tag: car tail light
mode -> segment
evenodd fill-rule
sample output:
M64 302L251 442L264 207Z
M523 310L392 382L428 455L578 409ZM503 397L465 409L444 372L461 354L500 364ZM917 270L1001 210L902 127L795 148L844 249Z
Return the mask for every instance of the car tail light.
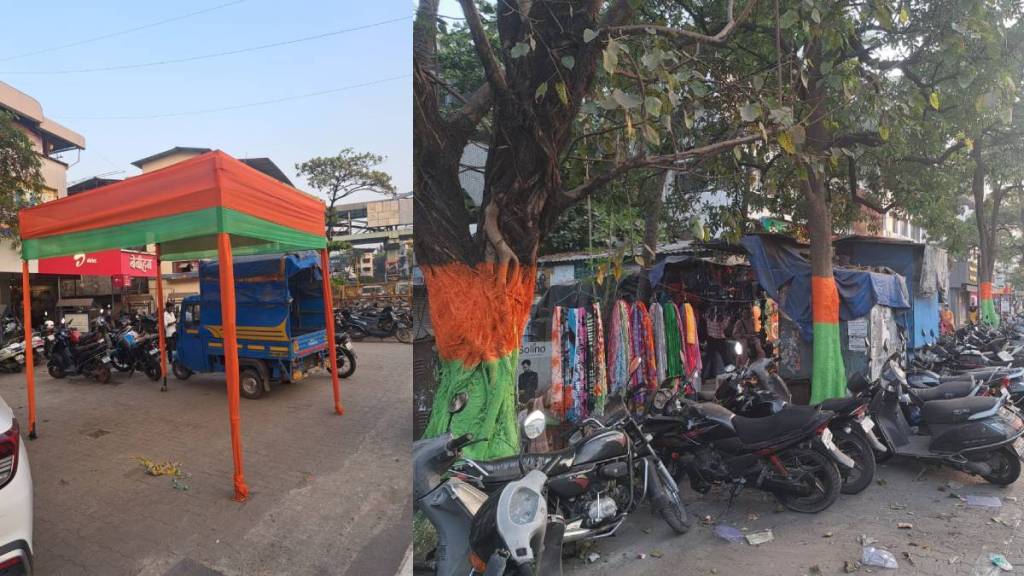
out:
M9 430L0 434L0 488L6 486L13 478L17 469L20 438L18 422L15 419L12 426Z

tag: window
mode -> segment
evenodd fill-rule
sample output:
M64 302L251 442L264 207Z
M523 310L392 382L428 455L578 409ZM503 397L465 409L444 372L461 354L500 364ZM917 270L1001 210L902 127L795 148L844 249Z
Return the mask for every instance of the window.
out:
M200 307L199 303L193 303L183 307L184 323L188 326L198 326L200 322Z

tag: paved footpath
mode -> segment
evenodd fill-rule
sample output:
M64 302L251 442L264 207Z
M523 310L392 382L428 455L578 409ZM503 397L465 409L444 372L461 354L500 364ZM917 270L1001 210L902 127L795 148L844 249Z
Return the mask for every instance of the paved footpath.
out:
M702 498L686 487L683 495L696 522L689 533L678 537L645 506L625 522L618 534L579 552L579 557L597 553L601 557L590 564L578 558L566 560L567 576L622 576L759 575L786 576L846 574L848 570L858 574L975 575L992 576L1003 573L990 562L991 553L1002 553L1018 572L1024 569L1024 479L1006 490L992 486L979 479L944 468L925 467L912 461L895 461L879 467L875 483L858 496L843 496L829 509L815 516L779 511L773 498L757 491L746 491L736 498L730 510L726 492L713 491ZM749 532L772 529L775 540L758 546L724 541L713 535L712 522L722 522ZM862 536L878 541L873 545L893 552L899 564L897 571L857 566L853 563L861 558ZM1001 497L1001 508L972 508L953 494Z
M252 498L242 505L232 501L232 470L226 398L222 376L194 376L185 383L170 377L167 394L144 376L115 374L113 384L103 385L79 378L52 380L42 368L36 372L40 438L28 444L35 487L35 546L37 575L170 576L219 575L394 575L411 541L411 480L408 464L412 433L412 346L395 343L357 343L358 369L351 379L341 380L346 415L333 415L329 377L321 375L293 385L278 386L258 401L241 399L241 418L245 471ZM175 489L170 478L147 476L134 457L181 463L187 490ZM0 375L0 394L12 405L20 422L26 422L23 375Z

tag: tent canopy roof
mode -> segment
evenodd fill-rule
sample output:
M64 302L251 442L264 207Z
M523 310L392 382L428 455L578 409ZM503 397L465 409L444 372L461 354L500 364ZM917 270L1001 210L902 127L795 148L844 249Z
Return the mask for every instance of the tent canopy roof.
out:
M160 243L163 260L199 259L216 256L216 234L223 232L231 235L233 251L239 255L325 248L324 204L321 200L283 184L219 150L215 150L173 165L83 193L21 210L19 216L23 260L28 260L115 248Z

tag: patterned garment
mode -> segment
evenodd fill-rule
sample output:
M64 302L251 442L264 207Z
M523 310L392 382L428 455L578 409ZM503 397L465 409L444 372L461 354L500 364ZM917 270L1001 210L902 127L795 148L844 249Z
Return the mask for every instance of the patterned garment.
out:
M649 313L652 321L657 364L657 380L659 384L669 378L667 373L668 367L667 360L668 356L665 329L665 320L662 306L658 303L654 303L650 308Z
M577 340L575 363L572 384L572 405L567 418L570 422L577 423L588 417L588 391L587 368L588 343L585 318L586 314L586 308L574 308L575 318L574 328Z
M630 353L629 362L631 363L634 357L644 358L644 341L643 330L644 326L641 308L639 304L634 304L629 315L629 347ZM629 383L629 389L634 390L643 388L645 377L645 367L641 366L636 372L632 374Z
M614 305L609 333L608 352L608 377L611 394L617 394L625 387L628 374L628 367L630 359L629 334L629 308L627 303L621 300Z
M641 317L643 324L642 338L643 336L644 365L647 388L652 390L657 388L660 383L658 379L658 370L657 353L655 345L652 319L647 309L646 305L641 302L637 305L641 308Z
M551 411L561 419L564 415L565 411L563 400L563 374L561 341L562 337L562 322L563 308L555 307L552 312L551 329L551 383L547 395L547 404Z
M606 366L604 332L599 305L595 303L593 306L593 314L596 326L595 331L596 340L595 353L596 377L592 384L591 392L594 406L593 413L599 416L603 415L608 391L607 373Z
M679 307L673 302L667 302L663 309L663 323L665 334L665 351L666 359L665 366L666 378L680 378L686 375L682 354L683 350L683 333L680 329L678 320L679 314Z
M687 363L687 369L692 376L691 382L698 392L701 388L701 380L702 364L697 333L697 325L695 313L691 304L686 303L679 319L681 324L680 331L685 333L685 355Z
M586 406L588 414L592 412L594 407L594 402L593 391L597 377L596 353L597 349L596 326L596 319L591 308L579 308L584 317L587 343L586 352Z
M563 372L564 376L563 395L564 412L568 421L575 421L574 389L576 385L578 365L577 361L578 353L578 346L576 328L576 308L565 308L565 324L562 335L563 347Z

